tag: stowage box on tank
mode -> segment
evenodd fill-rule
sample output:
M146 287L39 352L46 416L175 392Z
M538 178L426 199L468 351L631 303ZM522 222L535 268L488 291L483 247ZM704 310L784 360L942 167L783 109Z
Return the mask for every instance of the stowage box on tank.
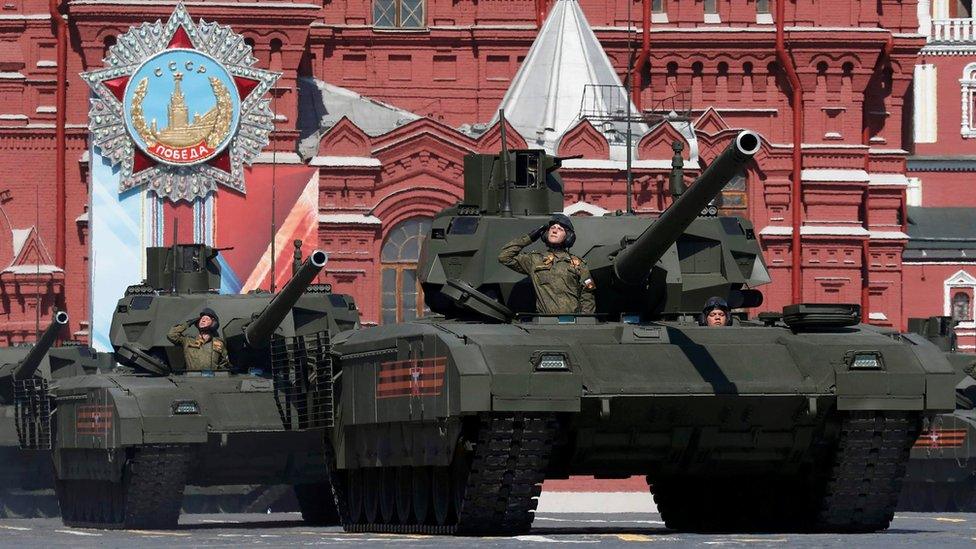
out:
M109 333L118 366L110 373L54 379L38 398L48 398L56 414L23 419L41 423L53 416L53 459L62 518L66 525L106 528L171 528L177 524L184 485L207 486L258 484L292 484L306 521L325 524L335 520L333 500L319 496L330 492L323 462L322 431L332 424L331 339L338 333L358 327L358 312L352 297L332 293L328 286L312 283L328 259L323 251L314 251L303 264L297 259L292 279L276 293L257 292L241 295L219 295L218 250L198 244L146 249L149 274L143 284L129 287L117 304ZM218 343L213 343L210 358L189 368L184 357L203 348L194 322L206 308L217 321L217 332L229 360L229 368L222 368ZM183 334L170 334L172 327L183 324ZM179 346L169 337L188 336Z
M586 260L595 283L595 315L533 315L535 299L528 277L498 264L502 245L545 224L563 204L559 160L539 150L502 151L501 155L474 155L465 160L465 201L436 215L423 246L418 271L426 304L436 317L342 333L334 341L336 381L335 425L327 446L332 483L341 519L347 530L511 535L529 530L542 480L580 474L614 478L645 474L665 524L679 530L793 530L870 531L886 528L892 517L910 449L924 416L951 409L955 373L942 352L925 340L908 340L858 323L857 306L804 304L788 307L784 314L713 329L697 325L696 318L709 296L721 296L733 307L754 307L762 302L757 287L770 280L752 224L741 217L699 216L729 180L749 163L762 145L758 135L743 131L657 219L627 215L573 218L577 240L570 252Z

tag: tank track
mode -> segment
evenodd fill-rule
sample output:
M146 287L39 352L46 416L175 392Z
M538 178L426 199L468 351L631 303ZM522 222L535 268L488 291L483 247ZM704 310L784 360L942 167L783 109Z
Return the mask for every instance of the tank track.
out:
M471 456L456 453L451 470L461 467L464 486L460 506L452 505L452 512L446 524L436 524L431 517L434 513L428 513L428 520L418 524L411 512L412 522L379 523L367 521L365 513L360 514L364 520L353 522L350 514L346 471L337 471L332 460L330 470L334 495L344 529L350 532L375 532L405 534L464 535L515 535L528 531L532 523L556 428L554 418L547 414L512 413L508 414L482 414L479 418L477 441Z
M327 482L294 485L293 490L298 502L303 521L309 524L323 526L332 526L341 524L340 518L333 499L322 494L329 494L331 490Z
M911 447L918 433L920 419L914 414L891 412L855 412L846 416L841 423L836 448L814 474L780 478L730 478L710 479L680 478L664 479L651 487L659 512L668 527L676 530L696 532L787 531L864 532L886 529L892 520Z
M90 480L57 480L56 484L63 522L66 526L75 527L107 529L133 528L152 529L167 529L177 527L191 450L186 446L153 445L139 448L134 456L125 464L122 482Z
M817 519L816 530L836 532L866 532L886 529L893 518L905 475L910 451L920 431L920 419L917 414L892 412L881 413L855 412L847 416L843 422L836 451Z

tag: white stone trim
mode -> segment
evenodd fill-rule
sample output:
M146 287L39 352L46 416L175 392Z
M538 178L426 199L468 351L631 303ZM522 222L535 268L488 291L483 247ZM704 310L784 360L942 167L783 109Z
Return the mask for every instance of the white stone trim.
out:
M909 183L909 179L903 174L877 173L872 173L868 175L870 178L869 185L874 186L887 186L908 187Z
M952 316L952 306L951 302L953 290L960 289L968 289L976 296L976 277L970 274L962 268L944 281L944 316ZM972 320L966 322L961 322L955 327L958 329L976 328L976 322ZM973 309L975 299L970 301L970 315L973 316Z
M923 202L923 188L922 179L918 177L909 177L906 192L906 206L921 206Z
M919 24L918 29L919 34L924 35L927 39L931 34L931 9L930 0L918 0L917 7L917 16Z
M381 163L378 159L371 157L337 156L314 156L309 163L310 166L323 167L381 167Z
M820 226L803 226L801 229L801 236L833 236L870 237L872 233L862 227L842 227ZM792 236L792 227L786 226L766 226L758 233L762 236Z
M253 163L258 164L301 164L302 162L297 153L287 152L282 152L264 151L256 157Z
M872 180L865 170L853 169L803 169L801 175L803 182L859 182L868 183Z
M962 78L959 80L961 88L961 134L963 138L976 138L976 113L972 107L973 103L976 98L976 62L970 63L964 68Z
M919 64L914 67L914 134L915 143L935 143L937 139L938 123L937 100L937 91L938 85L936 64Z
M872 312L867 316L869 316L869 320L882 321L887 321L888 319L886 315L882 312Z
M705 13L704 15L703 22L707 24L716 24L721 23L721 19L719 13Z
M908 240L910 236L901 231L883 231L871 230L869 231L871 240Z
M585 169L608 170L626 170L626 161L599 159L574 158L562 161L562 169ZM671 169L671 159L654 160L632 160L632 169ZM684 166L686 170L695 170L699 169L699 165L696 159L689 161L685 161Z
M774 23L774 21L771 13L756 13L756 23L759 24L770 25Z
M39 265L33 265L26 264L22 265L10 266L3 270L4 273L19 274L23 274L27 275L32 274L48 274L62 272L64 271L62 269L54 265L47 265L43 264Z
M382 221L377 217L370 215L358 214L338 213L336 214L319 214L318 219L319 223L345 224L368 225L382 225Z

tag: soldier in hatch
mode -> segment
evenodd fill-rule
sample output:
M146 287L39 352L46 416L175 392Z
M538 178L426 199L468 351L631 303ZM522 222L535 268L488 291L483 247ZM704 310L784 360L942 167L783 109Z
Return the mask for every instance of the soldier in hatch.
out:
M184 353L187 371L201 371L230 370L230 364L225 342L217 336L219 324L219 320L216 313L211 308L204 308L196 319L192 319L174 326L168 333L167 337L172 343L182 346ZM183 335L185 331L194 325L198 328L199 335L194 337Z
M708 299L704 306L698 323L703 326L714 327L728 326L732 324L731 310L725 299L716 296Z
M571 220L566 215L554 214L548 223L528 234L514 239L503 247L498 257L500 263L520 273L527 274L531 279L537 298L536 304L537 312L544 314L593 314L595 310L594 283L584 260L569 253L569 249L575 241L576 237ZM523 248L541 238L546 246L546 251L522 252Z

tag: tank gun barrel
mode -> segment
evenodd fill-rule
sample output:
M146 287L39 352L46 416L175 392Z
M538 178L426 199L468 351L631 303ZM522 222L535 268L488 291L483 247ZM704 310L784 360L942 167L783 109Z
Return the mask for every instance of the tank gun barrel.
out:
M325 251L315 250L291 278L274 297L264 310L246 325L244 329L245 340L248 346L255 347L266 347L271 336L301 296L326 264L328 257Z
M23 360L17 365L12 374L14 380L19 381L33 377L41 363L43 358L48 352L53 345L60 331L68 322L69 318L67 313L63 311L57 311L54 315L53 321L44 331L34 346Z
M617 279L631 285L640 285L649 271L674 243L708 204L758 151L760 146L760 137L751 131L742 131L679 198L675 200L667 210L630 245L619 252L614 263L614 273Z

